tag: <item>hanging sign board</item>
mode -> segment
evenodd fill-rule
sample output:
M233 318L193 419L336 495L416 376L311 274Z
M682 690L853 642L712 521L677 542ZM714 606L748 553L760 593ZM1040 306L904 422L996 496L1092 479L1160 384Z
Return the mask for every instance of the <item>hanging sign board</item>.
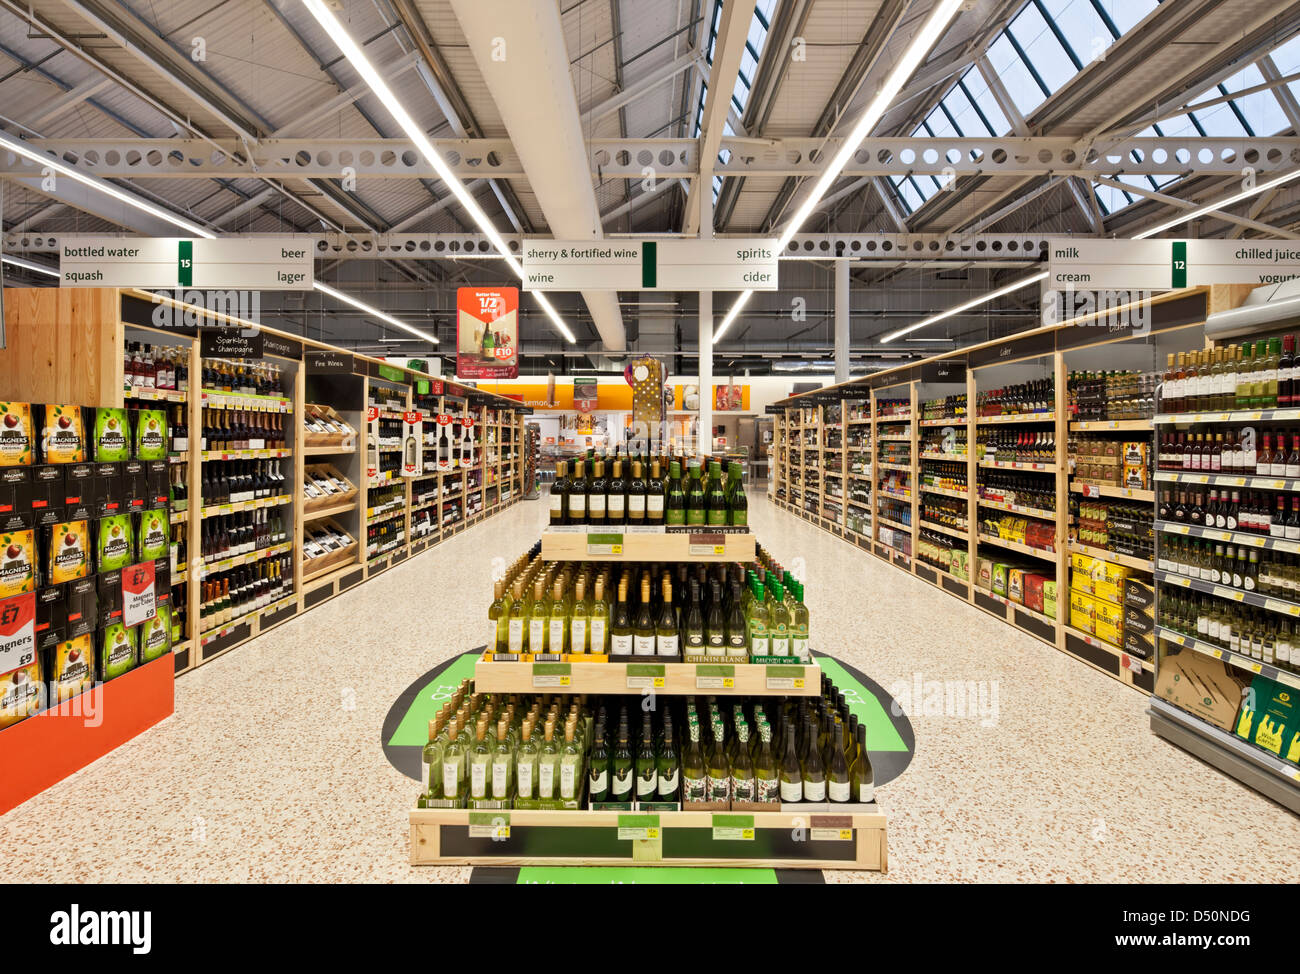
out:
M1096 291L1106 289L1164 290L1220 284L1274 284L1300 278L1300 241L1221 240L1217 239L1189 240L1157 239L1147 240L1056 238L1049 241L1048 290Z
M462 287L457 289L457 376L466 379L513 379L518 377L518 342L519 292L517 287Z
M607 290L777 290L777 251L773 238L722 238L718 239L668 239L641 241L620 239L575 241L529 240L523 244L524 289L539 291Z
M292 237L196 239L95 236L65 236L60 239L60 285L66 287L114 287L270 290L311 290L314 285L314 240Z
M204 327L200 334L201 355L205 358L245 359L262 358L264 345L262 332L251 329L216 327Z
M355 362L352 355L348 353L333 351L305 351L304 366L307 372L314 374L352 374L355 370Z

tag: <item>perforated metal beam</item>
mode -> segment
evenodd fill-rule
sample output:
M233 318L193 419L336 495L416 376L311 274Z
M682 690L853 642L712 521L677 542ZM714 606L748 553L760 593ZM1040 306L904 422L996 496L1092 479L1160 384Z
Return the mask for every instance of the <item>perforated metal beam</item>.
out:
M847 233L843 234L808 233L795 235L781 257L787 259L930 262L937 259L975 261L1036 260L1047 252L1047 236L1038 234ZM395 260L411 259L486 260L500 259L485 235L470 233L331 233L318 235L302 235L301 239L312 241L319 259L338 260L370 259ZM3 251L17 255L57 253L62 242L70 243L85 235L10 231L3 236ZM503 235L512 252L519 254L523 238L519 235ZM280 237L284 234L239 234L241 238ZM608 235L611 240L637 235Z
M843 170L843 176L1049 174L1088 177L1117 174L1237 176L1247 164L1260 175L1300 166L1300 136L1248 138L1132 138L1118 141L1101 153L1070 138L1044 137L987 139L893 138L866 140ZM355 176L369 178L438 178L409 141L400 139L342 140L268 139L251 148L232 140L164 139L75 140L45 139L29 141L101 177L197 178L258 176L285 179ZM696 177L697 141L686 139L597 139L587 143L591 173L606 178L644 178L650 169L656 177ZM813 175L838 148L840 139L769 139L726 137L720 144L729 161L715 163L714 172L723 175ZM508 139L450 139L433 143L462 179L527 177ZM0 155L0 175L32 175L33 165L12 155Z

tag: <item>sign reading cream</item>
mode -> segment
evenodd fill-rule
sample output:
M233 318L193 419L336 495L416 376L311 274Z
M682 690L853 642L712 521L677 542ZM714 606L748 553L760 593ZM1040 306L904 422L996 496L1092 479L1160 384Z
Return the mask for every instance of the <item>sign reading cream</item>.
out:
M777 290L777 252L775 240L767 238L720 238L716 239L668 239L641 241L620 239L586 241L528 240L523 245L524 289L539 291L609 290Z
M1052 290L1094 291L1104 289L1164 290L1220 284L1273 284L1300 278L1300 242L1289 241L1197 240L1151 239L1147 240L1056 238L1049 241L1049 277L1045 287Z
M269 290L312 290L314 283L314 238L294 237L227 238L215 239L98 237L62 237L60 249L60 286Z

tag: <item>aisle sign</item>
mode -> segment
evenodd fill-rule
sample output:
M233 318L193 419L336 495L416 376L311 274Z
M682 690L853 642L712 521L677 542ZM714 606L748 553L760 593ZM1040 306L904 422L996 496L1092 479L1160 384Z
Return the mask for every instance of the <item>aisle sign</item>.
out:
M623 239L574 241L530 239L523 244L524 289L536 291L609 290L776 290L778 273L776 241L765 238L669 239L639 241Z
M1210 239L1194 240L1151 239L1145 240L1070 238L1049 239L1049 275L1045 287L1051 290L1090 291L1104 289L1165 290L1221 284L1274 284L1300 278L1300 242L1251 241Z
M128 627L133 627L155 617L156 613L155 590L155 565L153 561L148 561L123 568L121 574L123 605L123 624Z
M269 237L204 239L97 236L63 236L60 241L60 285L66 287L114 287L267 290L311 290L314 285L314 240L295 237Z

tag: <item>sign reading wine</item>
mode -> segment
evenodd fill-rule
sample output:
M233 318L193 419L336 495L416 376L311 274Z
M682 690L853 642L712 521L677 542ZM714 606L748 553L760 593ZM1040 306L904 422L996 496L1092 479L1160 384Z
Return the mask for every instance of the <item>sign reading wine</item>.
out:
M518 377L518 324L519 292L517 287L460 287L457 292L457 376L463 379L514 379Z

